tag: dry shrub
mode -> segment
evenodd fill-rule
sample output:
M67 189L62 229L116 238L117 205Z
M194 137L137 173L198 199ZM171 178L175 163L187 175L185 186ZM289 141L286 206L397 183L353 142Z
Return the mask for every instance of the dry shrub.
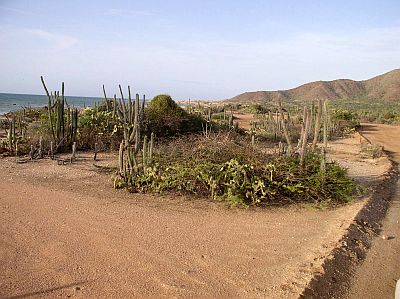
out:
M200 136L189 136L175 139L165 144L159 145L154 155L153 165L140 175L132 175L127 183L129 190L133 192L161 192L170 191L209 196L213 198L225 200L234 205L270 205L305 202L331 204L347 202L355 188L354 181L346 176L346 171L335 163L329 163L325 165L326 173L321 173L321 157L313 154L307 156L303 170L299 166L299 158L295 156L290 157L268 154L251 146L248 138L235 134L220 134L213 134L208 138Z

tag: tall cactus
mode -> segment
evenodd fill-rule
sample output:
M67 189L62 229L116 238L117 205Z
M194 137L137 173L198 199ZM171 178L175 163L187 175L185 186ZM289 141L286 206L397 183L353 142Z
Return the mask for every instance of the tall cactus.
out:
M143 142L142 156L143 154L143 163L142 161L143 166L143 170L145 173L146 169L146 168L148 164L147 161L148 163L148 150L147 141L147 137L145 134Z
M311 119L311 112L307 109L306 119L304 120L305 124L304 131L303 131L300 156L300 168L303 169L306 154L307 146L308 135Z
M142 147L142 155L141 159L138 154L141 149L140 146L142 144L141 137L141 132L144 119L145 95L141 105L138 93L134 101L132 98L130 86L128 86L128 99L126 100L123 93L121 85L119 85L120 96L119 100L114 94L113 108L115 116L120 122L122 125L124 138L120 145L119 156L119 174L125 181L127 183L130 177L139 171L139 165L138 160L142 159L141 169L145 171L146 167L151 164L153 148L154 134L151 135L150 146L147 143L147 136L144 136L144 139ZM103 92L106 97L106 92L103 85Z
M322 102L319 98L318 103L318 107L316 119L314 131L314 136L312 146L312 150L314 151L319 138L319 134L321 127L321 122L323 106Z
M233 127L234 126L233 121L233 111L231 108L231 114L230 112L228 123L229 127Z
M72 118L71 125L70 136L71 136L70 140L73 144L74 141L75 143L77 138L78 120L78 108L77 110L76 108L71 111L71 120Z
M287 126L283 116L283 112L281 100L278 101L278 106L279 114L283 131L288 147L287 151L287 155L290 156L292 152L292 144L291 139L289 133L287 129Z
M49 124L49 128L52 134L53 140L56 141L56 136L54 131L53 122L53 110L52 105L53 107L52 101L53 95L50 95L43 78L41 75L41 81L46 93L48 100L48 112Z
M16 127L15 120L15 116L13 116L12 120L9 121L9 126L8 139L8 143L10 152L11 154L14 150L14 148L16 141L16 134L15 125Z
M320 169L320 174L322 178L322 184L325 184L326 174L326 157L325 148L321 148L321 152Z
M301 130L300 137L298 141L298 145L297 146L298 150L300 150L302 146L302 138L305 128L306 120L305 122L307 115L307 108L305 105L303 108L303 112L302 125Z
M78 110L74 109L70 110L69 107L66 110L66 101L64 91L64 82L62 82L61 89L61 98L59 91L49 92L42 76L41 77L41 81L47 96L48 100L47 110L48 112L48 122L50 132L55 146L54 151L56 152L59 148L63 148L65 144L66 145L71 145L76 142L78 123Z
M148 161L150 165L152 162L153 155L154 139L154 134L153 132L151 133L150 142L148 156Z
M324 148L328 147L327 146L328 138L328 112L326 99L323 104L323 140Z

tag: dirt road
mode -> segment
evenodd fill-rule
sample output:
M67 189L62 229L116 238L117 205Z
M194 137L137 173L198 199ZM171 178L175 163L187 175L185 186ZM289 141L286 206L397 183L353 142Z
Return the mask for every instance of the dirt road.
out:
M378 237L374 239L372 246L367 255L366 259L357 271L351 288L347 298L371 298L390 299L394 298L394 293L396 282L400 277L400 185L398 182L397 191L397 196L393 201L386 217L383 223L381 236L382 235L387 237L383 239ZM400 126L363 124L362 132L372 143L379 144L389 151L396 161L400 162Z
M89 156L80 153L78 162L71 165L59 166L49 159L17 165L12 157L0 161L0 298L58 297L96 298L164 297L228 298L297 298L314 274L321 271L321 264L328 256L366 200L361 201L333 210L318 210L309 208L231 209L222 204L199 199L194 201L177 198L129 194L122 190L113 190L109 175L98 173ZM354 149L354 154L341 154L348 164L351 159L360 164L355 173L361 168L365 173L365 180L370 179L372 184L383 173L387 163L383 160L360 160L356 153L359 147L356 140L350 140L349 144L339 143L338 148L345 146ZM101 163L107 165L117 159L103 156ZM379 164L382 168L372 166Z

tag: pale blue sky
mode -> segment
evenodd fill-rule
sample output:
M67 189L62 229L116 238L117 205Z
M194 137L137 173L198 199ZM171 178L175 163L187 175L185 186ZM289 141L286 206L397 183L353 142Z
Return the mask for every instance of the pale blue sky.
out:
M101 84L105 84L110 95L116 92L118 84L131 85L134 91L151 97L159 93L169 93L176 99L220 99L229 98L245 91L287 89L312 80L330 80L340 78L365 79L400 67L400 1L373 0L369 1L224 1L59 1L55 0L43 1L8 1L0 0L0 92L29 93L43 93L40 81L40 74L44 76L51 89L58 89L60 81L65 81L67 94L72 95L102 96Z

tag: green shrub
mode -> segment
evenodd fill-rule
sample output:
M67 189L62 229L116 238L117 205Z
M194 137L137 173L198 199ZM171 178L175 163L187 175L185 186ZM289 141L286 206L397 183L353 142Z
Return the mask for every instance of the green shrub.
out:
M332 101L331 104L333 108L346 110L357 116L358 119L362 122L366 122L385 123L392 124L399 123L400 119L400 103L395 101L380 101L369 99L361 98L357 100L352 99L350 100L343 99L343 100Z
M150 132L154 132L158 137L169 137L177 135L197 132L202 131L202 124L204 121L199 116L190 114L176 104L169 95L159 95L154 97L145 110L145 118L147 130Z
M122 131L121 126L112 116L112 112L102 109L86 108L79 117L78 122L78 147L84 149L93 149L96 142L100 147L112 148L116 149L122 139Z
M383 150L382 146L376 145L365 142L361 144L361 153L365 154L367 157L375 159L381 157L383 154Z
M10 126L10 121L6 119L0 119L0 130L8 130Z
M316 155L309 155L306 160L304 170L299 169L299 157L286 157L263 153L250 146L248 141L238 137L230 138L226 136L217 135L212 138L188 137L176 140L167 145L161 146L154 156L154 165L148 168L145 173L137 176L132 176L128 182L129 188L132 192L157 192L174 191L209 196L227 201L235 205L268 205L303 202L336 204L349 201L355 186L352 179L348 178L345 170L341 168L335 163L327 163L326 168L326 173L322 174L320 168L320 157Z
M242 111L246 113L256 114L260 114L267 113L269 111L265 106L258 104L251 104L247 106L242 108Z
M348 110L342 109L338 108L340 109L332 109L330 112L330 117L333 127L330 129L332 130L331 134L335 136L340 136L344 134L354 133L356 129L360 126L360 119L357 113Z
M331 113L331 117L333 120L352 121L357 121L359 120L357 114L353 112L347 110L341 109L332 109Z

